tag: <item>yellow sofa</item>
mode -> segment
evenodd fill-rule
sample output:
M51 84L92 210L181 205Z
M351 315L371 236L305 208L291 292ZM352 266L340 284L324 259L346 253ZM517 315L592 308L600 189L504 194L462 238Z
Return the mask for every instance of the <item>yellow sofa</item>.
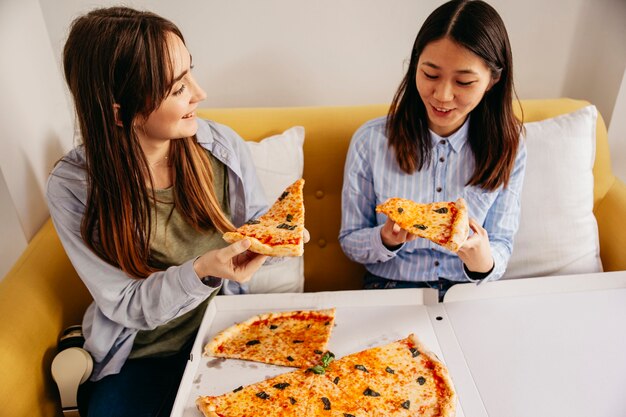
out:
M61 416L58 394L50 372L51 361L56 353L56 341L64 327L81 322L82 315L91 298L69 262L49 220L30 243L18 261L0 283L0 348L0 416ZM340 223L340 199L343 168L346 151L353 132L366 120L385 114L387 105L292 108L204 109L199 115L227 124L248 140L259 140L295 125L305 126L304 162L306 220L312 238L305 250L305 291L355 289L360 287L363 268L351 262L343 255L337 240ZM626 232L626 185L614 177L611 170L606 127L600 117L597 126L597 146L595 166L594 212L598 221L602 263L606 271L626 270ZM526 121L536 121L572 111L589 104L583 101L565 99L521 101Z

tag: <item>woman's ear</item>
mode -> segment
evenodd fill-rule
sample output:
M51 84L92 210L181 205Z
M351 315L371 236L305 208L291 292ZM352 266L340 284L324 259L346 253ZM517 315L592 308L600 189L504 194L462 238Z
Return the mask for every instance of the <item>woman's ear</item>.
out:
M120 105L118 104L113 104L114 115L115 121L115 125L121 127L123 127L123 124L121 120L120 121L119 113Z
M493 75L490 80L487 88L486 91L488 91L496 84L500 81L500 74L496 74L498 75Z

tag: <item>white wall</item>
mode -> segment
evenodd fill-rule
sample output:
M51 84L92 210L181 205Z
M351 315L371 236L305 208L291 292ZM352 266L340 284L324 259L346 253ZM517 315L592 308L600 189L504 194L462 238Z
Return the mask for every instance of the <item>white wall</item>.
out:
M416 34L424 19L443 0L227 0L126 0L123 4L152 10L176 22L183 32L194 58L196 76L208 93L205 107L344 105L389 102L400 81ZM0 65L0 165L25 238L29 240L47 216L43 192L46 177L54 161L73 145L73 117L70 103L60 70L60 55L71 19L97 5L104 6L121 2L106 0L0 0L0 57L10 65ZM490 0L505 20L513 47L517 90L521 98L546 98L566 96L585 99L595 103L609 124L626 63L626 0ZM625 156L614 164L626 165Z
M611 157L614 174L626 183L626 69L622 77L621 86L616 100L612 119L608 133L611 150Z
M52 49L38 0L3 0L0 4L0 55L3 61L0 70L0 168L4 174L7 189L18 215L24 239L30 240L49 215L43 193L46 179L53 164L72 144L72 122L56 58ZM17 238L3 232L0 238L9 240ZM11 215L2 211L0 217Z

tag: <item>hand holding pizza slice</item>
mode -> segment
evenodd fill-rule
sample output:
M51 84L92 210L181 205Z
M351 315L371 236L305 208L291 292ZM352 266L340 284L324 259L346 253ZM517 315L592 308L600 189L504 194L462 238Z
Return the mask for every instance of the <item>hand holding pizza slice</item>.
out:
M406 231L417 236L428 239L437 244L456 253L469 235L469 218L466 204L464 199L460 198L455 202L437 202L425 204L417 203L407 199L397 198L391 198L376 207L376 211L384 214Z

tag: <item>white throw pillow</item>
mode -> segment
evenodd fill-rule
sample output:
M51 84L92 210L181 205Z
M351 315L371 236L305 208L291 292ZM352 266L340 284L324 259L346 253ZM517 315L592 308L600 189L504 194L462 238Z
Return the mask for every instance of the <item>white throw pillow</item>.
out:
M513 252L503 279L512 278L589 273L603 271L599 255L599 242L597 224L593 212L593 196L594 180L592 170L595 158L596 125L597 111L594 106L588 106L574 112L541 121L526 123L527 166L521 200L521 212L520 227L514 241Z
M273 204L286 188L303 175L304 158L303 154L304 128L296 125L280 134L255 142L250 141L246 142L249 147L256 170L269 204ZM304 272L303 257L296 257L292 258L286 258L281 262L275 264L262 266L247 285L249 293L255 294L264 293L291 292L303 292L304 286Z

